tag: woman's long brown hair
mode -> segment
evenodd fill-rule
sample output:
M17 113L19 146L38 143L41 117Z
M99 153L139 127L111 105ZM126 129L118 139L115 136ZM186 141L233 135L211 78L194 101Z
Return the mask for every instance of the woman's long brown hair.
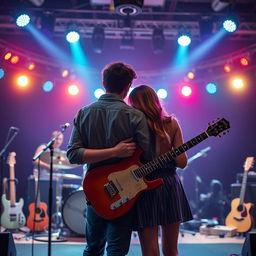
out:
M141 86L134 88L131 92L129 96L129 101L130 105L138 109L144 113L147 119L148 124L150 128L155 134L161 136L159 137L170 139L166 131L166 125L167 121L171 121L172 117L168 117L167 113L165 111L162 107L158 97L155 91L150 87L146 85L141 85Z

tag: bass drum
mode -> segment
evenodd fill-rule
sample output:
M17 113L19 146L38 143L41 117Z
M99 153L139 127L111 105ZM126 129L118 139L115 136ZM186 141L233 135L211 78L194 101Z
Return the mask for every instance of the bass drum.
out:
M62 212L63 220L66 226L72 231L77 234L81 235L85 235L85 230L86 210L87 205L86 202L85 195L82 189L81 189L71 193L67 198L64 203Z

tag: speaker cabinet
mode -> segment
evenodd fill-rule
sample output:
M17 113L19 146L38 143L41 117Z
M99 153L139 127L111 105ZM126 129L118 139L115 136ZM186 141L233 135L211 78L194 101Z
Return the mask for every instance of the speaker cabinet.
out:
M0 255L3 256L16 256L16 248L13 239L12 234L9 232L0 232Z
M252 213L251 211L254 221L254 227L256 227L256 183L248 183L246 187L245 197L245 201L249 202L255 205L254 206L252 209ZM233 183L235 184L231 184L231 193L232 199L237 198L239 198L241 189L241 184Z
M40 195L40 201L46 203L48 207L48 212L49 210L48 196L49 192L49 180L47 179L40 179L39 183ZM29 177L28 180L27 200L27 205L26 210L27 210L30 203L34 203L35 199L35 182L33 177ZM52 184L53 186L53 198L52 213L55 213L56 211L56 201L57 185L57 181L55 180L54 179Z
M255 256L256 254L256 230L251 230L253 231L248 232L242 249L242 254L240 255L245 256Z

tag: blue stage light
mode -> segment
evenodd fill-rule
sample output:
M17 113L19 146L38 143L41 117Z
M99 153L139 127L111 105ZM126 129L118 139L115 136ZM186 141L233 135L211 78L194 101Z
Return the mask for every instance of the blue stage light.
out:
M184 47L188 46L191 42L191 38L187 35L183 34L179 36L177 42L178 40L178 43L179 45Z
M30 22L30 18L29 15L28 15L24 13L22 14L20 14L16 19L16 25L19 27L23 27L27 26Z
M223 23L223 27L227 32L231 33L236 31L238 26L236 21L232 19L226 19Z
M165 99L168 95L168 93L166 89L162 89L162 88L158 90L157 93L158 97L161 99Z
M69 31L66 36L66 40L70 43L76 43L80 38L80 36L78 32L74 30L70 31Z
M212 83L208 83L206 86L206 91L210 94L215 94L217 92L217 88L216 84Z
M4 69L0 68L0 79L4 77L5 74Z
M50 92L53 88L53 82L51 81L46 81L43 85L43 90L46 92Z

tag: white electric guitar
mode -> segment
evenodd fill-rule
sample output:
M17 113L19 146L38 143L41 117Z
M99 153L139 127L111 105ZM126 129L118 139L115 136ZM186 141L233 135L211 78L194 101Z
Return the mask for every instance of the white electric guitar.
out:
M26 219L22 210L24 204L24 200L21 198L18 203L17 201L16 203L16 188L15 179L14 166L16 162L15 158L16 154L15 152L11 152L8 157L7 164L9 165L10 171L10 182L9 180L10 187L9 191L10 195L10 200L7 200L6 194L2 194L2 202L4 210L1 216L1 223L4 228L11 229L16 229L21 227L25 225L26 221Z

